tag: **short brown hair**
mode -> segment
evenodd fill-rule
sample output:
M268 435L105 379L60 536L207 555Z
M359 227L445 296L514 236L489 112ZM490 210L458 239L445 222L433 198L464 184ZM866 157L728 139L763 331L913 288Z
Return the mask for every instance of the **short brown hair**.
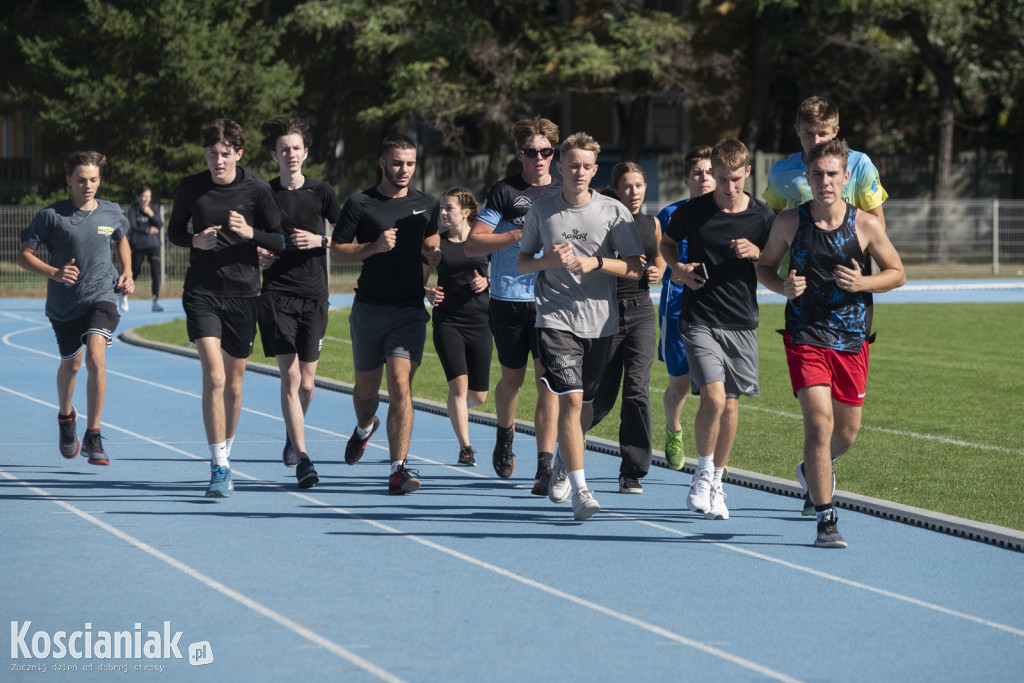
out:
M381 142L378 155L382 158L390 151L396 149L411 149L416 150L416 143L409 137L400 133L388 134Z
M550 120L538 116L530 119L525 119L517 121L513 127L512 135L514 143L517 149L521 149L528 141L537 136L544 136L554 147L559 141L559 127Z
M566 138L561 147L562 154L568 151L575 149L586 151L593 152L596 156L600 154L600 145L593 137L584 132L577 132Z
M479 205L474 194L467 188L459 186L455 186L448 189L443 192L442 197L453 197L462 209L469 209L470 213L467 219L471 226L475 220L479 211Z
M820 143L811 148L807 155L806 164L809 167L811 163L815 160L827 157L835 157L840 159L842 170L846 169L849 153L849 149L845 142L836 138L831 139Z
M102 168L106 165L107 159L104 154L94 151L74 151L65 158L64 163L66 171L66 175L70 176L78 166L83 166L94 165L102 172Z
M707 145L699 145L689 150L684 157L684 175L688 177L693 170L694 167L699 161L706 160L710 161L712 150L711 146Z
M724 169L733 170L749 166L749 152L744 143L736 139L731 138L721 140L712 148L710 157L712 166Z
M218 143L223 142L233 148L236 152L244 148L245 140L244 130L242 126L230 119L222 118L216 120L201 130L200 135L201 146L205 149Z
M304 147L309 148L312 143L312 137L309 131L309 124L303 119L297 117L290 119L283 117L276 117L262 124L261 131L264 137L260 145L269 153L275 152L278 138L287 135L296 134L302 136Z
M804 100L800 105L797 112L796 123L798 127L803 123L814 126L838 127L839 123L839 114L837 105L828 99L817 96L813 96Z

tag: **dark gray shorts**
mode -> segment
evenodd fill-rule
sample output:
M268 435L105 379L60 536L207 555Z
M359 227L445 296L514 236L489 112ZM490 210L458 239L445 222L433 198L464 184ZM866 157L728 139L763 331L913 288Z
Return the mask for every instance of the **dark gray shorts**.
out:
M383 366L387 357L408 358L417 365L421 363L426 336L426 324L430 317L425 307L382 306L363 302L354 302L349 317L355 372L370 372Z
M570 332L555 329L537 328L537 341L544 373L540 378L552 393L559 395L571 393L583 393L582 399L584 403L591 403L597 394L598 386L610 353L612 337L588 338L581 338Z
M716 382L724 382L726 396L732 398L744 395L759 398L758 363L758 348L756 330L729 330L689 324L680 319L679 328L689 365L692 394L699 394L700 387Z

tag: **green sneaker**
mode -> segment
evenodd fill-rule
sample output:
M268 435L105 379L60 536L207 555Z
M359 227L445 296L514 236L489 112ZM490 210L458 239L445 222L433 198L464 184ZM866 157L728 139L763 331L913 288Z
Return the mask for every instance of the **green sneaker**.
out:
M682 439L682 432L673 432L666 426L666 438L665 453L667 462L670 469L675 470L682 470L684 463L684 459Z

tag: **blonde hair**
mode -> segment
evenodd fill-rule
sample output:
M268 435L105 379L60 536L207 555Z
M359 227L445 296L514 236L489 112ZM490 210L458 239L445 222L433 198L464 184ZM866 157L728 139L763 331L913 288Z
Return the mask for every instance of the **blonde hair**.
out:
M561 153L564 154L568 151L576 149L586 151L593 152L596 156L600 154L600 145L595 139L585 132L577 132L566 138L561 147Z

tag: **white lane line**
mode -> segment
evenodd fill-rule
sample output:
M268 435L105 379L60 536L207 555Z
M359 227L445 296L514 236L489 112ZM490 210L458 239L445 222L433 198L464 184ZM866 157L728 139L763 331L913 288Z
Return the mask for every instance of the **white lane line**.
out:
M766 555L720 542L701 539L702 542L711 543L720 547L784 566L822 578L849 586L854 587L926 608L945 614L962 618L973 622L982 624L1017 635L1024 636L1024 630L986 620L964 613L893 592L823 573L815 569L798 565ZM482 478L491 478L487 475L453 466L435 460L410 454L409 458L451 469L455 469L466 474ZM650 522L617 513L608 513L613 515L623 517L639 523L648 526L686 537L693 537L694 535ZM328 430L319 430L326 434L344 438L345 435ZM761 409L781 416L799 418L780 411L769 411L765 409ZM353 513L346 511L345 514L349 514L370 524L376 525L377 523L370 520L363 520ZM239 473L244 478L259 482L258 478ZM159 442L139 436L145 440L157 445L164 445ZM295 495L306 499L304 495L288 490L289 495ZM281 419L276 416L250 411L274 419ZM161 383L145 382L157 387L162 387ZM514 484L508 483L514 488L526 488ZM191 457L202 460L207 459L187 454ZM394 533L405 534L396 529ZM130 379L136 379L125 374L124 376ZM126 433L135 434L126 430L120 429ZM318 501L317 505L328 505ZM30 399L41 403L45 403L36 399ZM21 396L12 390L6 390ZM261 482L265 484L274 485L267 482ZM232 469L234 475L237 471ZM974 447L982 447L966 444ZM110 426L115 429L121 428ZM458 552L453 550L452 554ZM369 444L375 446L378 444Z
M271 620L317 645L341 657L356 666L384 681L392 683L404 683L402 679L343 647L237 591L194 569L188 565L142 541L99 519L92 514L81 510L52 494L0 469L0 476L20 485L39 496L48 500L56 505L141 550L257 613Z

